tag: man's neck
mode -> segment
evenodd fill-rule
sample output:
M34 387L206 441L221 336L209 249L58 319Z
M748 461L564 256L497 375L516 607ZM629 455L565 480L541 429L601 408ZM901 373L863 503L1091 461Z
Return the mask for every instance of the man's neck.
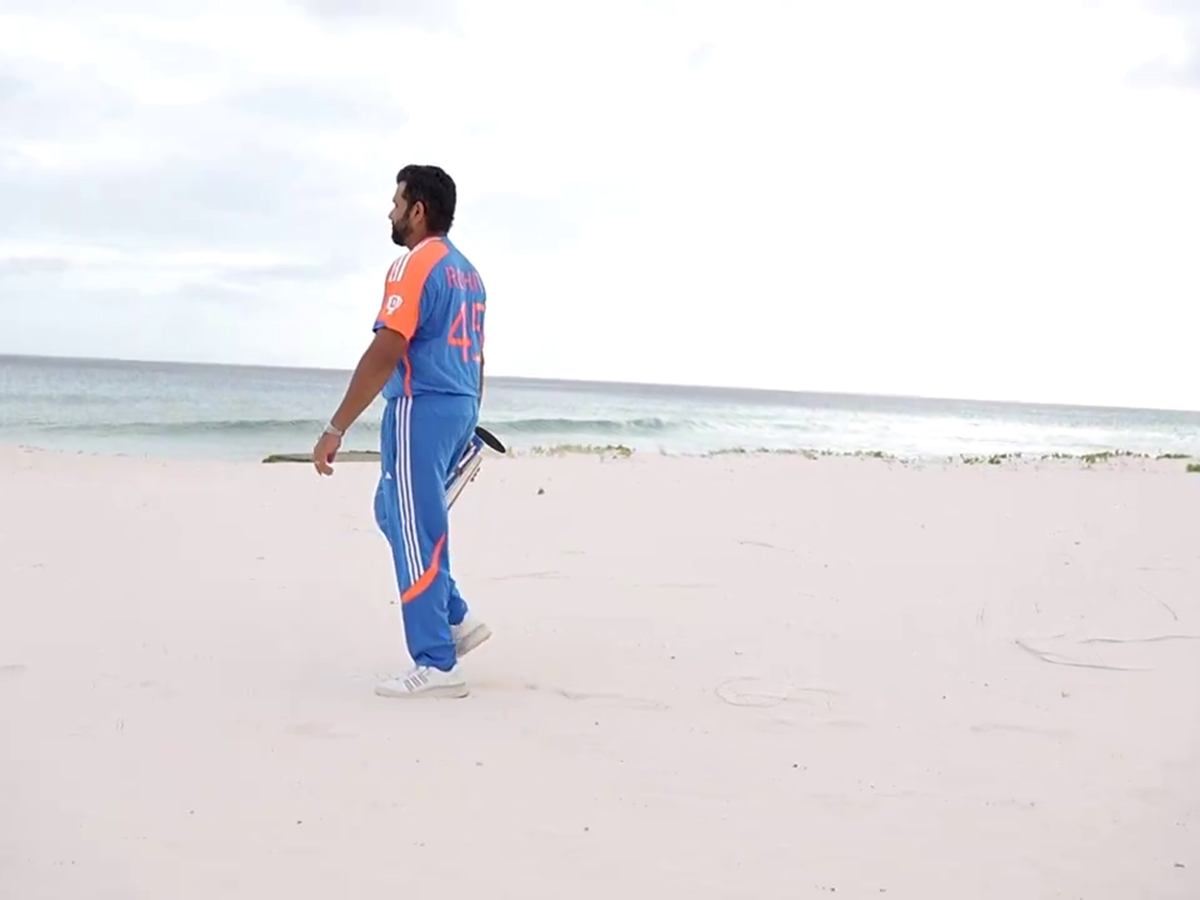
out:
M445 234L427 233L420 238L414 240L409 244L407 246L410 251L414 250L418 247L432 240L445 238Z

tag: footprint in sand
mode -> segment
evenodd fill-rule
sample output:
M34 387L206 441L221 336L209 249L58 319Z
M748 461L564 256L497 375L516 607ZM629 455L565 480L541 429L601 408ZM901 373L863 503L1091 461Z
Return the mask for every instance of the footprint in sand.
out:
M1166 647L1200 640L1200 635L1188 634L1165 634L1134 638L1101 637L1077 638L1064 633L1046 637L1014 640L1015 645L1035 658L1054 665L1112 671L1145 672L1156 668L1150 664Z
M666 704L655 700L616 694L577 692L559 688L551 688L550 690L568 700L592 702L631 709L654 710L665 710L670 707Z
M538 692L552 694L573 702L579 702L603 705L612 708L620 708L638 710L661 711L671 708L668 704L651 699L613 693L576 691L558 687L531 683L519 685L497 682L477 682L475 686L479 689Z
M505 575L493 576L488 580L496 582L515 580L536 580L559 579L564 577L562 573L556 570L546 570L533 572L517 573Z
M821 689L798 686L789 682L750 676L730 679L718 685L713 691L719 699L730 705L744 707L773 707L788 702L800 702L832 710L832 698L837 692Z
M994 733L1004 733L1025 734L1058 739L1063 739L1073 737L1075 733L1066 729L1044 728L1005 723L980 723L971 726L970 731L981 734Z
M293 735L318 739L334 739L356 737L353 733L336 730L336 726L325 723L316 723L311 722L295 724L287 727L286 731Z

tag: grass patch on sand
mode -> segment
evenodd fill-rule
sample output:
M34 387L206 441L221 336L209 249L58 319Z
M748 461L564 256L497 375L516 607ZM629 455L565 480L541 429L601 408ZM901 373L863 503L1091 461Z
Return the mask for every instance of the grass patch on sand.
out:
M1079 461L1090 467L1098 463L1102 463L1125 459L1152 460L1158 461L1171 460L1186 460L1191 458L1188 454L1180 453L1162 453L1158 454L1121 450L1106 450L1091 453L1079 454L1055 453L1041 455L1040 460Z
M1098 462L1105 462L1119 458L1140 458L1147 459L1152 458L1147 454L1135 453L1131 451L1112 451L1106 450L1082 454L1062 453L1058 452L1040 455L1039 460L1081 461L1090 466Z
M970 465L988 465L997 466L1009 461L1020 461L1024 456L1020 453L995 453L997 454L979 455L961 455L959 459L963 464Z
M813 461L820 458L847 457L872 458L894 460L900 458L880 450L861 450L849 451L819 450L800 448L763 448L751 449L738 447L710 451L700 454L706 458L713 458L734 455L762 455L785 456L800 456Z
M1119 450L1107 450L1084 454L1054 453L1026 457L1023 453L964 454L948 457L903 457L880 450L820 450L800 448L771 449L738 447L684 455L711 458L758 455L781 456L796 456L811 460L823 458L850 458L877 459L903 463L946 462L975 466L999 466L1009 462L1020 462L1026 459L1045 461L1080 462L1089 468L1098 464L1122 459L1165 460L1192 460L1191 455L1180 453L1150 454ZM620 444L558 444L547 446L536 446L521 450L509 447L507 456L526 456L557 457L587 455L610 459L625 459L634 455L634 448ZM369 450L352 450L339 453L337 462L380 462L380 452ZM262 463L311 463L311 455L306 453L276 453L263 458ZM1186 472L1200 474L1200 462L1188 462Z
M532 456L594 455L611 458L627 458L633 455L634 450L628 446L611 444L605 445L583 444L560 444L546 447L538 446L529 448L525 453Z
M1191 456L1181 453L1167 453L1155 454L1121 450L1107 450L1088 453L1054 453L1031 455L1018 452L1006 452L986 454L963 454L948 456L899 456L879 450L866 450L844 451L802 449L730 448L701 454L706 457L718 457L734 455L782 455L801 456L808 459L831 458L872 458L907 463L945 462L973 466L1000 466L1006 463L1018 463L1026 461L1056 461L1081 463L1088 467L1103 463L1124 459L1159 460L1190 460ZM1200 463L1190 463L1186 471L1200 473Z
M1093 465L1098 462L1108 462L1116 459L1125 458L1148 458L1147 454L1138 454L1128 451L1100 451L1100 452L1085 454L1080 457L1085 464L1089 465Z

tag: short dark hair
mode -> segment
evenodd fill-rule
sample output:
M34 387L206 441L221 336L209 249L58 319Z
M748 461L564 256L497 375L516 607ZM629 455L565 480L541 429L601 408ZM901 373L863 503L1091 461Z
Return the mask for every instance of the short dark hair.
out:
M397 175L396 182L405 184L403 196L410 206L418 202L424 203L429 231L435 234L446 234L453 224L456 207L456 186L454 180L439 166L410 164L403 167Z

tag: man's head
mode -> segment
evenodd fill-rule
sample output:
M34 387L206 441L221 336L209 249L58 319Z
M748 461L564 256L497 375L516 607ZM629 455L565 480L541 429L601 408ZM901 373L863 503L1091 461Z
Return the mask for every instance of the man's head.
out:
M427 237L447 234L452 225L456 206L456 186L452 178L440 167L424 165L407 165L397 173L397 185L393 198L393 207L389 215L392 226L392 240L398 245L411 248Z

